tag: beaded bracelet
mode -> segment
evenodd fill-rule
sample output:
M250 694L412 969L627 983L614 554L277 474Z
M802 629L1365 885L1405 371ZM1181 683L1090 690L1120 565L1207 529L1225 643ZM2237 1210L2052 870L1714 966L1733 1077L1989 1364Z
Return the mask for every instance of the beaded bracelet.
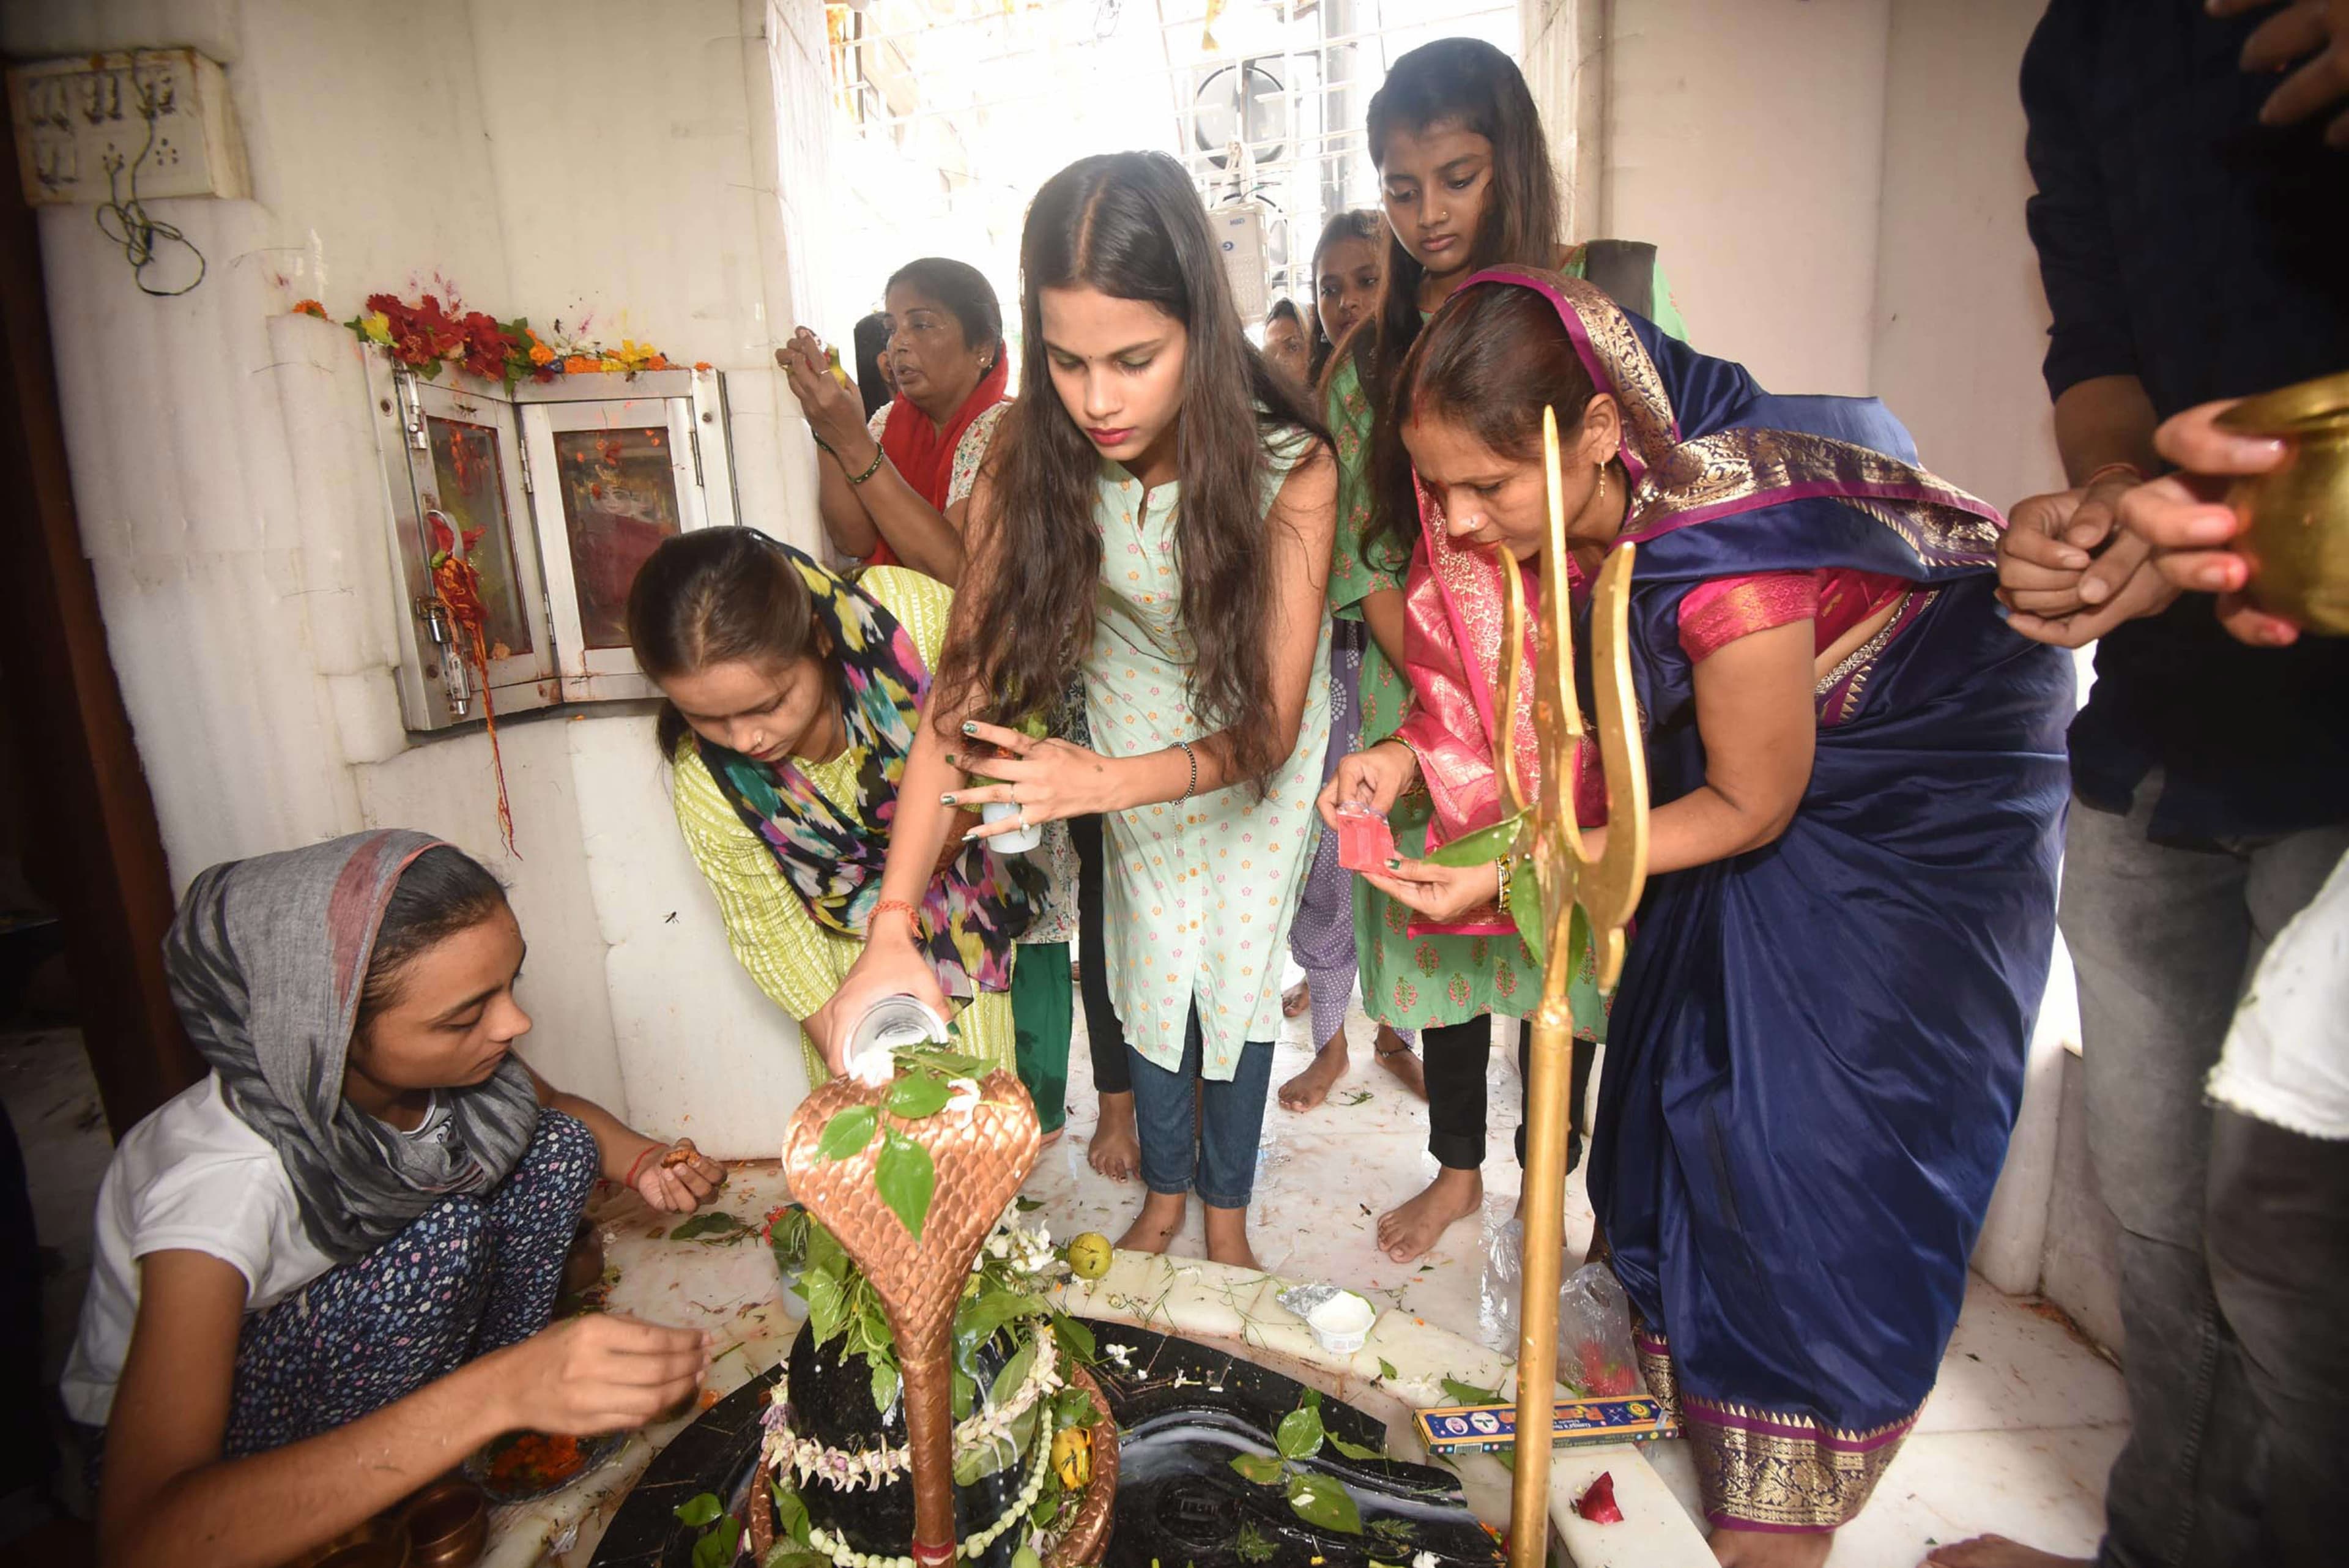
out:
M1175 804L1180 805L1188 801L1195 794L1198 773L1198 766L1195 753L1190 742L1179 740L1174 743L1185 752L1189 766L1189 778L1184 792Z
M883 450L876 441L874 457L861 473L847 475L850 483L854 486L860 486L871 479L882 463L885 454ZM845 473L844 460L841 464ZM834 453L836 462L839 456Z

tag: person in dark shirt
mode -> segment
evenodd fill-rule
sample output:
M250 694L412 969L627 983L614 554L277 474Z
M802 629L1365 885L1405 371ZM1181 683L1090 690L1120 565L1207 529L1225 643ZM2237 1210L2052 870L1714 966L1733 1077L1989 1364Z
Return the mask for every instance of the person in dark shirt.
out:
M2349 160L2326 146L2323 130L2261 109L2276 81L2242 67L2276 65L2279 36L2319 50L2318 72L2337 68L2328 29L2342 2L2287 6L2246 57L2251 0L2054 0L2027 49L2021 80L2036 192L2027 214L2054 320L2044 369L2071 490L2019 503L2002 552L2002 596L2017 631L2067 647L2097 641L2095 686L2069 736L2074 782L2060 923L2078 972L2088 1141L2102 1194L2119 1221L2120 1300L2132 1432L2109 1478L2100 1566L2302 1562L2271 1530L2262 1411L2205 1253L2212 1119L2202 1091L2252 965L2349 849L2349 639L2292 637L2265 618L2229 614L2163 575L2148 537L2114 527L2127 497L2161 471L2156 424L2190 408L2349 368ZM1961 1568L2019 1568L2060 1561L1991 1536L1936 1551L1929 1561ZM2319 1374L2312 1366L2261 1369L2288 1378Z

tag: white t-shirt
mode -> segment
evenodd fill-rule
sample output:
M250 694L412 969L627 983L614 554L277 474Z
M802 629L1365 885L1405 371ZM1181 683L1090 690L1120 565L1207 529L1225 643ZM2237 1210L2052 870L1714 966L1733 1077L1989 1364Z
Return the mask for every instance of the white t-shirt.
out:
M119 1143L97 1200L91 1277L76 1342L60 1386L65 1407L74 1420L103 1428L108 1418L139 1307L140 1258L168 1249L193 1251L220 1259L238 1270L248 1282L247 1312L260 1311L300 1290L334 1266L306 1235L293 1187L274 1147L225 1105L216 1075L210 1075L138 1123Z
M2208 1093L2217 1104L2310 1137L2349 1139L2349 857L2344 857L2313 900L2283 929L2255 971L2251 987L2239 1006L2220 1062L2210 1075Z

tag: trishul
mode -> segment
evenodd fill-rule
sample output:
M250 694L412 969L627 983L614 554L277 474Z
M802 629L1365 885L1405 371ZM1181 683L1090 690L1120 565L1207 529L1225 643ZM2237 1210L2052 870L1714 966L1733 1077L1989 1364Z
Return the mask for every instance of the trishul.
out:
M1641 896L1648 857L1648 788L1629 657L1628 601L1635 546L1626 543L1609 552L1592 595L1591 643L1599 748L1607 786L1608 826L1602 852L1590 858L1576 815L1575 772L1588 737L1576 695L1567 531L1556 417L1544 410L1548 517L1542 567L1538 661L1533 698L1541 766L1539 799L1528 814L1513 741L1524 696L1520 670L1527 610L1517 562L1497 545L1495 552L1506 595L1495 762L1504 793L1522 822L1516 847L1533 866L1539 888L1545 976L1533 1023L1527 1079L1525 1237L1511 1543L1512 1568L1536 1568L1547 1562L1552 1415L1568 1140L1573 1019L1567 994L1578 956L1574 927L1587 925L1600 990L1610 992L1621 974L1627 927Z

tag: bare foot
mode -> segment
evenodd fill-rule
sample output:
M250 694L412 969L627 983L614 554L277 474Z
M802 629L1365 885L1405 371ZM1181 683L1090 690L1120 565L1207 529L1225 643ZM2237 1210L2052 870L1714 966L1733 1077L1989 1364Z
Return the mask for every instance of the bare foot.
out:
M1391 1026L1381 1023L1374 1038L1374 1054L1377 1064L1395 1077L1411 1095L1423 1102L1427 1099L1423 1065L1418 1055Z
M1163 1255L1181 1228L1187 1210L1187 1193L1164 1194L1149 1192L1138 1216L1116 1244L1119 1249Z
M1721 1564L1744 1568L1823 1568L1834 1542L1833 1532L1793 1532L1740 1531L1723 1528L1713 1531L1708 1541Z
M1308 1068L1284 1084L1278 1092L1278 1100L1283 1109L1297 1112L1308 1111L1321 1105L1348 1065L1348 1049L1343 1025L1320 1045Z
M1131 1091L1121 1094L1103 1093L1099 1096L1099 1119L1088 1150L1088 1163L1098 1173L1120 1181L1131 1179L1138 1170L1139 1147Z
M1939 1546L1923 1561L1939 1568L2090 1568L2092 1560L2060 1556L2023 1545L1997 1534L1987 1534L1959 1542Z
M1431 1249L1448 1226L1478 1211L1484 1196L1480 1170L1441 1168L1435 1179L1417 1196L1380 1217L1378 1227L1378 1243L1392 1260L1408 1263Z
M1260 1272L1260 1265L1248 1242L1246 1210L1220 1208L1203 1204L1206 1227L1206 1254L1211 1261Z
M1311 1005L1309 981L1301 981L1284 992L1282 1005L1283 1018L1295 1018L1308 1012Z

